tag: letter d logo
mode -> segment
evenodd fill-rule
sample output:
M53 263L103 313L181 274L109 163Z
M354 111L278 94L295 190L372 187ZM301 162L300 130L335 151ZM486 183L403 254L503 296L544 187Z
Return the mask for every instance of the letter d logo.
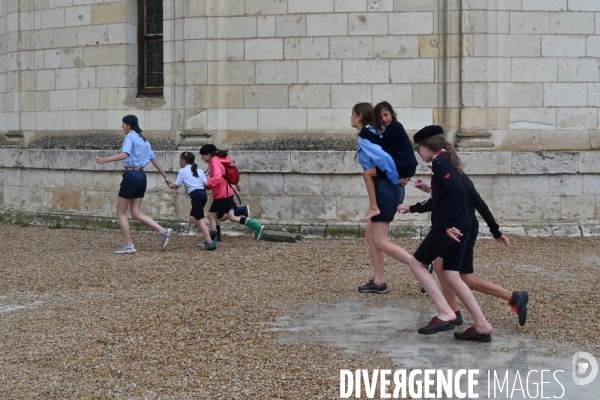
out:
M575 384L583 386L589 384L595 379L598 374L598 364L595 358L590 354L586 352L578 352L573 355L572 361L572 376ZM580 378L579 375L585 374L590 368L591 366L591 370L589 374L586 378ZM581 361L577 361L582 359L586 360L585 362Z

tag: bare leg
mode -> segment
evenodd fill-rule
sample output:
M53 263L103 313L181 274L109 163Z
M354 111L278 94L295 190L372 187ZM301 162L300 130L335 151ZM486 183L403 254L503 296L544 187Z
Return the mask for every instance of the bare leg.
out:
M413 257L412 257L409 264L409 268L421 285L426 291L428 296L430 297L437 309L438 314L438 318L444 321L452 321L456 319L456 315L445 299L434 278L427 270L426 265L421 263Z
M141 210L142 198L136 198L131 201L131 212L132 218L152 228L161 234L165 229L162 227L151 218L142 213Z
M208 216L210 227L211 230L215 230L217 226L217 213L213 212L209 212Z
M189 216L189 220L200 228L207 243L212 243L212 239L211 239L209 230L204 220L202 219L199 220L192 216Z
M473 318L475 327L478 332L482 334L487 334L491 333L493 328L485 318L473 294L465 282L462 280L458 271L451 271L447 270L443 272L445 277L456 294L468 310Z
M376 248L373 237L373 232L372 227L373 223L369 221L366 228L365 232L365 236L369 247L373 264L374 272L374 281L376 284L380 284L384 283L384 253Z
M373 179L376 175L376 168L371 168L363 171L363 176L368 195L370 205L368 211L363 218L360 219L360 221L367 221L371 218L380 214L380 210L378 208L376 200L376 191L375 184Z
M232 222L239 223L242 217L243 216L235 216L235 212L234 214L235 209L233 208L229 210L229 212L225 215L228 217L227 219Z
M473 290L500 298L510 302L513 292L503 288L497 285L490 282L477 277L473 274L460 274L461 278L468 286L472 290Z
M457 306L456 296L452 288L449 283L445 278L443 271L443 259L437 258L433 263L434 269L442 288L442 291L446 300L448 304L454 311L458 311L458 304Z
M389 241L388 237L390 222L376 222L371 224L372 228L374 244L376 249L386 254L403 263L408 265L412 257L409 253L399 246Z
M125 244L130 245L132 244L132 240L131 236L130 227L127 217L127 211L131 203L131 199L126 199L118 196L117 203L117 214L121 230L125 240Z

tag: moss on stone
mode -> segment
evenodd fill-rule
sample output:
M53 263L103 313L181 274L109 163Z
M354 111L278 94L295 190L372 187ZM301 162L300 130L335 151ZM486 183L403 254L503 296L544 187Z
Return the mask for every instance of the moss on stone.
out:
M97 133L85 133L73 135L51 135L43 136L33 140L27 147L39 149L94 150L119 150L123 142L123 135L110 132L99 132ZM162 151L177 150L177 145L172 139L162 138L157 138L151 140L152 147L154 151Z
M325 137L317 138L295 137L279 138L273 140L257 139L235 143L228 147L230 150L255 150L278 151L322 151L326 150L339 151L353 151L356 147L356 139L353 137Z

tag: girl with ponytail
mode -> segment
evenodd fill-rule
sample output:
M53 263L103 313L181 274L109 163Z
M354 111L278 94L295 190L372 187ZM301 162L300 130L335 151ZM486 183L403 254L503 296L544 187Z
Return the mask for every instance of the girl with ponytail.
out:
M454 334L456 339L483 342L491 341L492 326L486 319L477 303L473 294L460 275L467 246L473 226L467 205L467 193L460 177L462 170L460 158L452 146L446 141L442 127L434 125L425 127L414 135L414 141L421 158L426 162L431 164L431 195L427 201L410 207L403 205L397 206L400 213L415 212L431 212L431 229L410 260L409 268L436 306L438 313L428 324L417 331L422 334L430 334L454 329L455 325L460 325L459 315L449 304L426 267L438 258L443 258L443 272L440 281L447 283L472 315L475 324L463 332Z
M205 239L205 243L198 244L205 250L211 251L216 249L216 244L212 239L208 228L204 220L204 208L207 202L207 193L205 187L207 180L204 173L198 173L198 167L196 163L194 154L190 152L183 152L180 156L180 165L181 169L178 173L175 183L167 181L167 185L170 189L177 190L183 184L186 190L186 193L190 196L192 208L189 216L189 220L201 229Z
M234 200L234 192L230 182L226 178L226 172L232 163L227 151L217 149L214 144L207 144L201 147L200 152L203 161L209 165L209 177L207 181L207 188L212 190L213 201L210 207L208 217L210 222L211 232L219 241L220 231L220 226L217 222L228 220L248 227L254 231L254 237L256 241L261 239L264 228L264 226L254 219L249 217L247 212L244 216L236 215L236 209L239 209ZM239 185L235 183L238 189L240 189Z
M141 205L147 186L147 180L144 168L151 162L167 182L167 176L152 149L150 144L142 134L142 130L139 126L138 119L135 115L127 115L122 120L122 129L125 137L120 154L109 157L97 157L96 162L101 165L107 162L122 161L124 170L117 201L117 215L125 241L125 245L114 252L118 254L133 254L137 251L132 241L129 223L127 217L127 212L130 208L132 218L152 228L160 233L161 242L163 250L168 246L174 234L172 228L164 228L151 218L141 212Z

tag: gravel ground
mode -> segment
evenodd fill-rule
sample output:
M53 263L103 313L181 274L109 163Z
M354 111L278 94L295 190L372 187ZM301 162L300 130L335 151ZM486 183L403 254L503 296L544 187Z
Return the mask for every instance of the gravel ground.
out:
M293 244L255 242L249 237L227 237L215 252L201 252L196 246L198 237L177 236L168 251L161 251L157 234L133 233L138 253L126 256L113 254L122 239L118 231L89 231L0 225L2 260L0 264L0 311L2 304L29 305L29 308L0 313L0 398L211 398L335 398L339 391L339 369L394 368L386 355L367 351L352 355L328 345L311 343L281 344L274 341L280 333L266 331L268 323L303 303L325 303L362 296L368 306L376 306L382 300L404 300L433 312L431 302L419 293L419 287L407 268L388 258L386 278L391 290L387 296L363 296L355 289L371 277L368 252L363 240L307 240ZM520 328L505 302L485 296L476 295L485 313L502 334L553 341L584 348L599 357L600 343L598 336L599 238L536 238L510 237L513 244L508 250L491 240L481 240L476 247L476 269L481 277L511 288L529 290L531 297L528 325ZM398 243L413 252L419 241L407 240Z

